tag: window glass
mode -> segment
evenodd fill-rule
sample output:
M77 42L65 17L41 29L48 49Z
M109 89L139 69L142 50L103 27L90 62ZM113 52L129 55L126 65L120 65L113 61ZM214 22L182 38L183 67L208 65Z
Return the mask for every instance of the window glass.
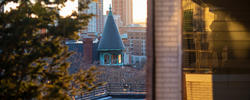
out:
M112 55L112 64L117 64L117 55Z
M185 99L191 100L196 99L202 97L203 98L219 100L232 99L232 98L243 99L250 96L245 95L250 93L249 81L250 67L250 33L248 30L249 27L244 26L242 22L246 22L250 20L242 15L246 14L245 9L240 9L236 7L232 7L230 11L227 11L226 8L220 7L216 7L212 5L205 2L195 0L183 0L182 4L183 12L182 16L183 20L182 44L183 50L182 60L183 76L184 80L183 83ZM237 17L231 16L230 14L239 15L243 16ZM222 5L227 5L227 2Z
M110 57L107 53L105 56L104 54L104 62L105 64L109 64L110 62Z
M122 62L121 55L122 54L118 55L118 63L120 64Z

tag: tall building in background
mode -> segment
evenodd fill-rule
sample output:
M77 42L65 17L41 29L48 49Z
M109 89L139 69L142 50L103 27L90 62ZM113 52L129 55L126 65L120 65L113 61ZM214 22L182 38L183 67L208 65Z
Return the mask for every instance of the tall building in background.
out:
M95 2L93 2L89 4L89 8L88 9L83 11L79 11L79 13L82 13L93 14L95 15L91 18L87 27L85 30L81 30L80 33L102 33L104 25L103 8L103 0L98 0ZM85 2L80 0L79 0L79 2Z
M120 16L122 20L122 22L124 26L131 24L133 24L133 1L131 0L112 0L112 10L114 15L120 15Z
M98 0L97 5L97 9L98 7L96 16L97 20L97 31L98 33L102 33L103 31L104 26L104 22L103 19L104 21L103 10L103 0Z

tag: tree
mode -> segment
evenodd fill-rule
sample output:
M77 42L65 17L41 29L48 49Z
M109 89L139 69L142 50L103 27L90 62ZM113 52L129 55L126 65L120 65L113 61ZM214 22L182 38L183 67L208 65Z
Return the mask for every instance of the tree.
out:
M70 15L66 17L60 16L58 12L67 0L2 0L0 3L0 7L3 7L6 3L15 2L20 5L16 8L8 12L0 12L0 85L0 98L5 100L34 99L69 99L73 96L95 88L98 84L94 84L96 80L95 77L97 73L94 67L86 71L80 71L74 74L69 74L68 69L70 65L66 60L72 53L67 51L67 46L63 43L67 40L72 39L78 39L77 31L88 24L88 20L92 15L74 12ZM90 0L82 0L79 4L79 10L87 9L90 2ZM46 30L46 32L41 32L41 30Z

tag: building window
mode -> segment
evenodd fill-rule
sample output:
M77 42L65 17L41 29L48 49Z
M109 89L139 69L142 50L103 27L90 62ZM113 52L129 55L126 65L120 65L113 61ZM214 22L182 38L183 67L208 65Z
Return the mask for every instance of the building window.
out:
M117 55L112 55L112 64L117 64Z
M122 61L122 57L120 53L118 56L118 62L120 65Z
M110 64L110 56L107 54L105 54L104 57L104 64Z

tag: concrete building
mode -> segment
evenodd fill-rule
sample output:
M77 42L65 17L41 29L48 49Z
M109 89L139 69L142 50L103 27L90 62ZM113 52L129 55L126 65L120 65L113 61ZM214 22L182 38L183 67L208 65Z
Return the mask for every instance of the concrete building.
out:
M124 26L131 24L133 24L133 1L131 0L112 0L112 10L114 15L120 15L121 19L122 19L123 25Z
M103 10L103 0L98 0L97 3L97 15L96 13L97 21L97 31L98 33L102 33L103 31L104 26L104 22L103 19L104 21Z
M103 27L104 27L104 23L103 19L104 21L103 10L103 0L98 0L95 2L91 2L89 5L89 9L83 11L79 11L79 13L94 14L94 15L90 20L88 25L85 30L80 30L80 33L87 33L89 32L102 33ZM84 2L80 0L79 0L79 2Z
M146 56L143 56L131 55L131 63L134 67L139 68L143 68L144 64L146 64Z

